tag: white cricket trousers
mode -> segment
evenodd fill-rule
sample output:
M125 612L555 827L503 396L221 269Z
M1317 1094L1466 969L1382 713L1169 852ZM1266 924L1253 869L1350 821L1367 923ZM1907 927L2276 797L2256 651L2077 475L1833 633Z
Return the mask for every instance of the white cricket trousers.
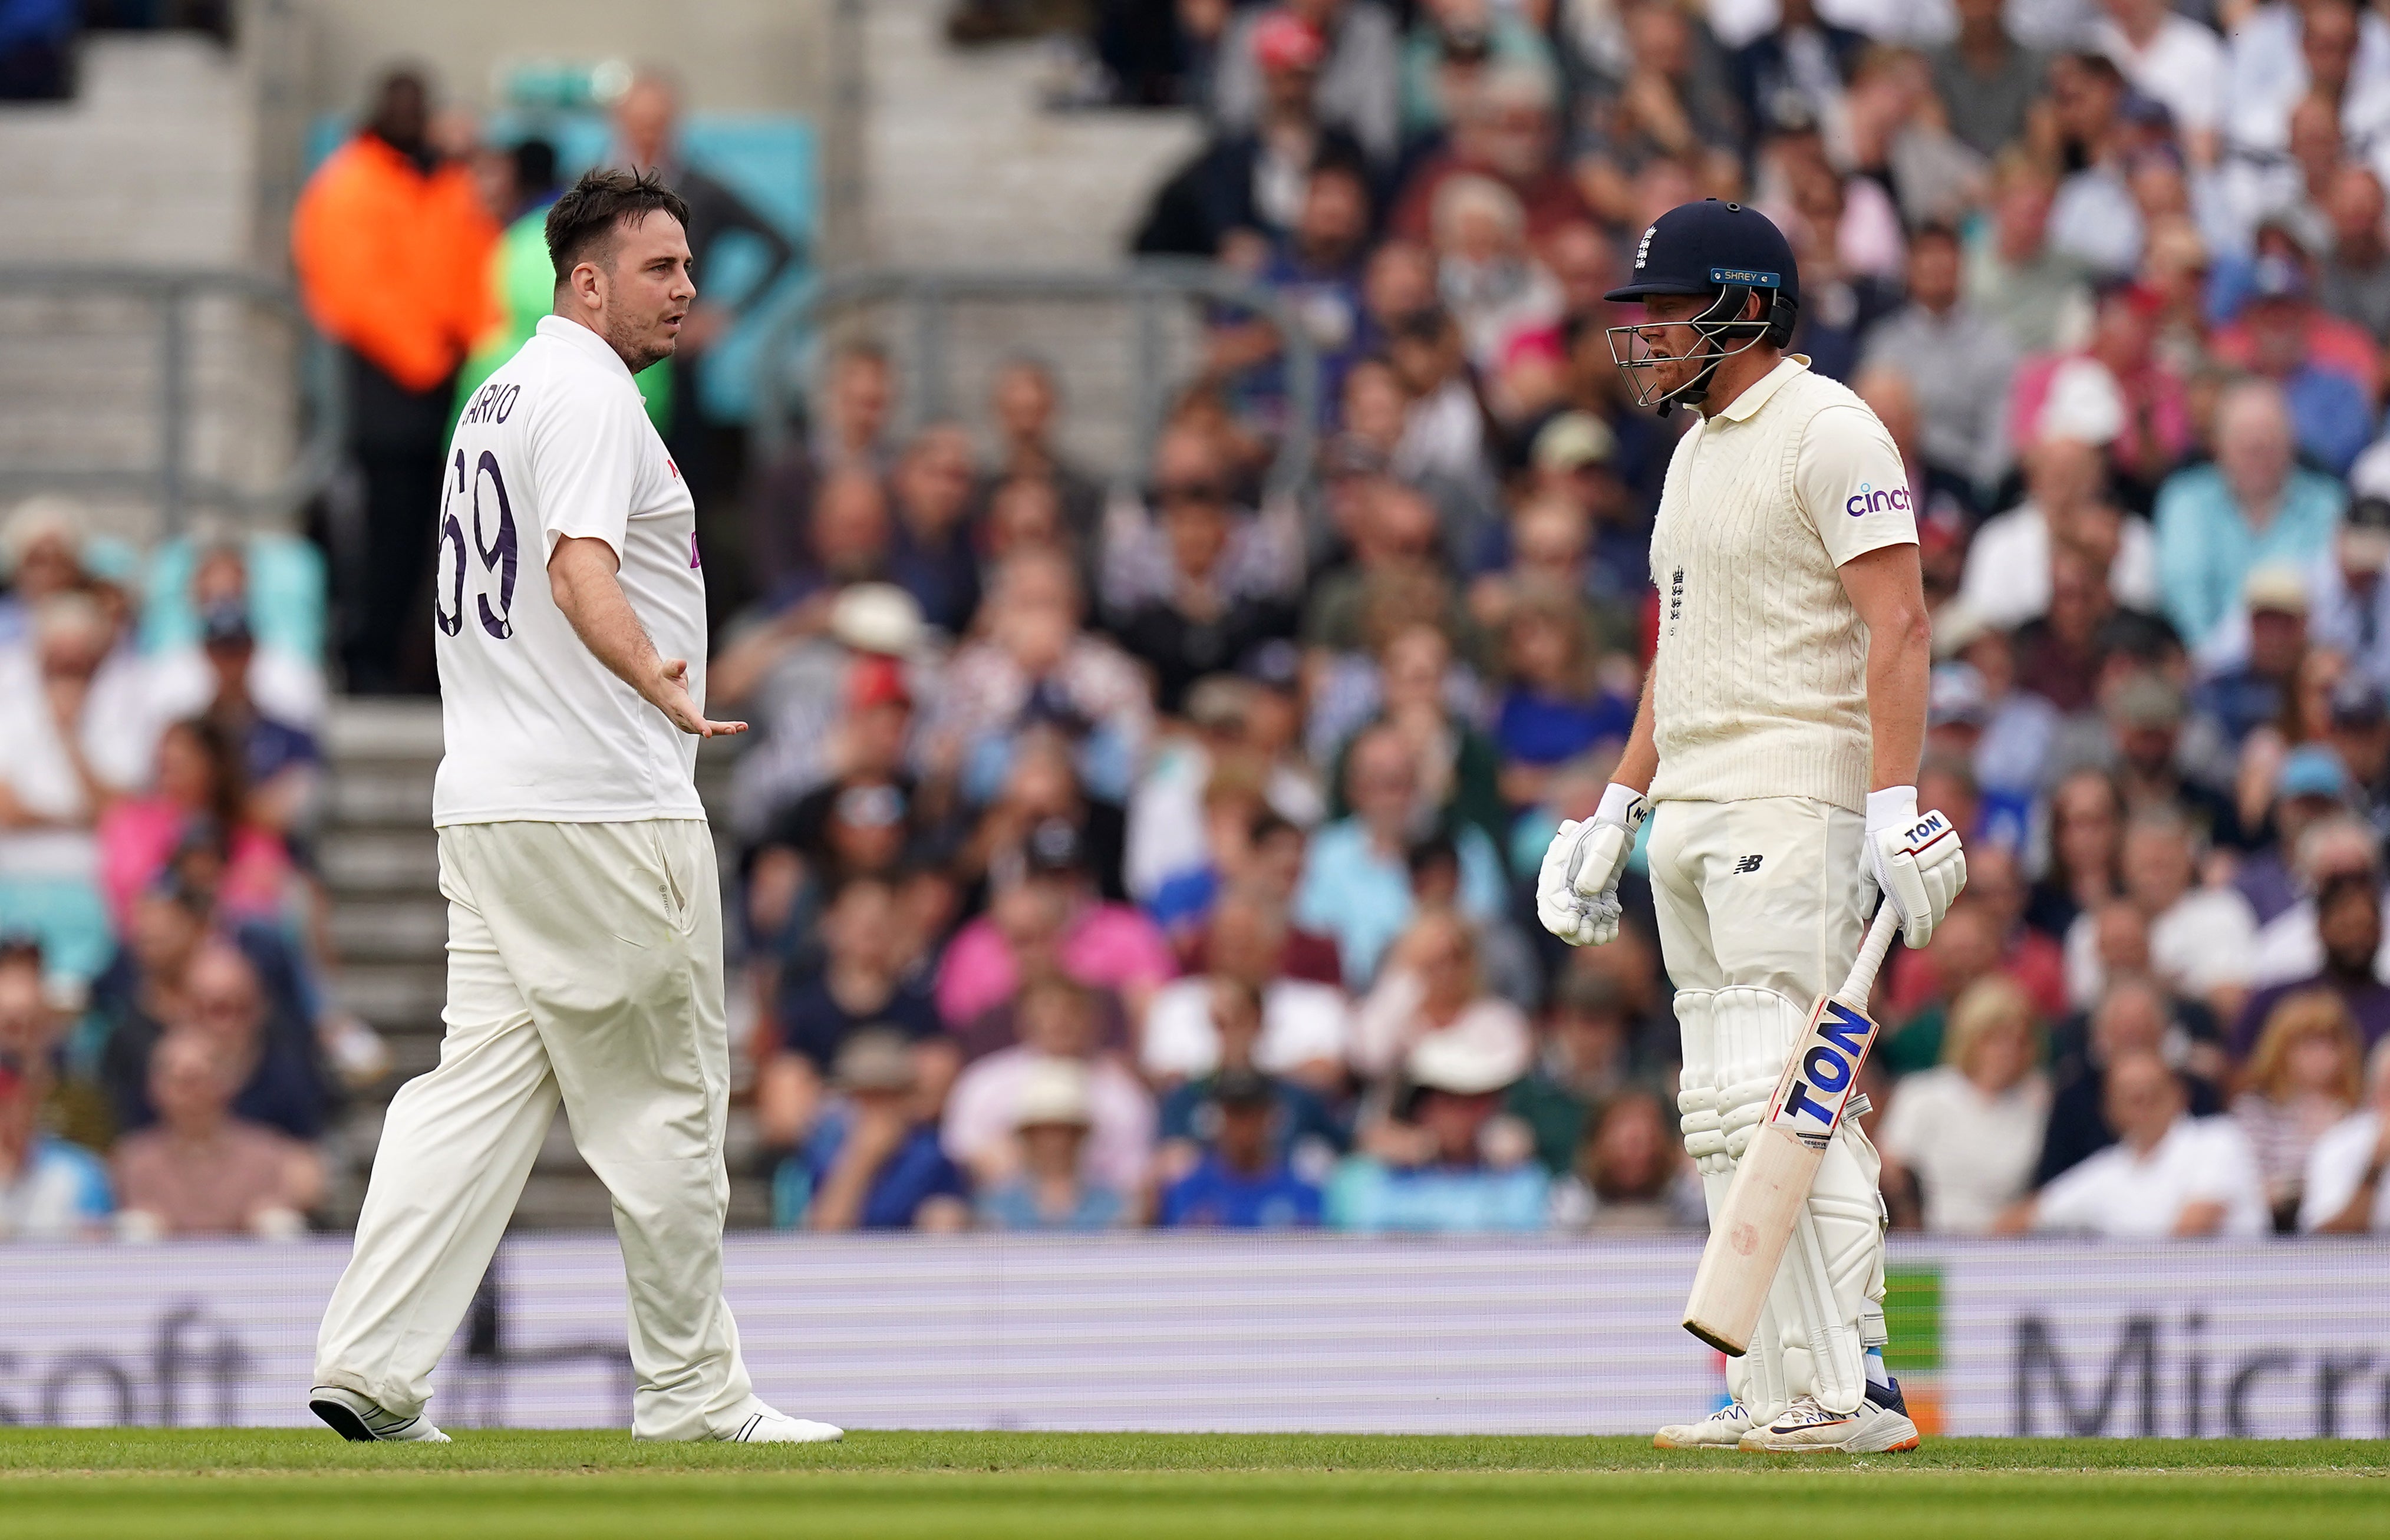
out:
M438 1067L403 1085L390 1105L348 1266L335 1290L320 1329L315 1380L357 1391L400 1417L419 1414L431 1395L431 1375L489 1265L560 1100L580 1152L609 1189L627 1276L636 1438L687 1441L731 1433L758 1408L722 1287L722 1234L729 1194L724 1151L729 1072L719 888L712 836L703 820L665 819L618 823L511 822L453 826L439 830L440 888L449 905L445 1032Z
M1769 798L1723 802L1667 801L1655 811L1647 853L1664 961L1672 982L1684 1051L1679 1104L1713 1218L1731 1179L1734 1161L1719 1150L1723 1133L1756 1123L1816 997L1843 984L1864 934L1875 892L1861 873L1865 819L1859 813L1810 798ZM1882 1211L1878 1194L1880 1159L1857 1120L1850 1120L1831 1140L1749 1356L1729 1362L1729 1387L1764 1417L1796 1393L1815 1393L1835 1410L1853 1410L1862 1393L1860 1353L1884 1341Z

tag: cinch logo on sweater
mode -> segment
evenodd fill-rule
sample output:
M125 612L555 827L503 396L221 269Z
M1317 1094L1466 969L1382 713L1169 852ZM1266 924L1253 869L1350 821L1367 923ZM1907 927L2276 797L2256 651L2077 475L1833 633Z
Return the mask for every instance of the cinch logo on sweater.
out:
M1913 498L1908 487L1876 489L1870 483L1863 483L1859 490L1845 502L1845 512L1854 518L1887 508L1910 511L1913 507Z

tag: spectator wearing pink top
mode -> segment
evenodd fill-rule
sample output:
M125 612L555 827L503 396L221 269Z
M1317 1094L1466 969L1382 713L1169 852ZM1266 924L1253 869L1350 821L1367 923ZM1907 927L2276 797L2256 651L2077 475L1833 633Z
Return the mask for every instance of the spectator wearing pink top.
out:
M211 888L219 913L230 919L279 919L294 867L280 836L251 817L238 749L222 728L202 718L170 725L159 739L154 789L148 795L117 801L98 827L103 892L120 928L128 923L134 900L186 849L209 848L223 865Z
M2092 335L2080 353L2047 353L2027 360L2018 368L2010 391L2009 419L2013 430L2040 424L2045 404L2062 366L2075 357L2089 357L2107 370L2124 404L2123 422L2107 449L2108 465L2126 486L2127 500L2146 509L2158 483L2194 448L2194 430L2188 389L2183 379L2156 357L2153 350L2164 298L2142 285L2114 288L2101 299Z
M1023 871L1014 882L1000 887L988 912L962 928L947 949L934 990L943 1020L957 1030L1012 996L1025 977L1048 967L1083 985L1111 990L1122 996L1133 1019L1140 1019L1153 992L1177 973L1175 956L1161 930L1137 909L1096 899L1087 875L1086 847L1076 828L1059 817L1036 825L1022 842Z

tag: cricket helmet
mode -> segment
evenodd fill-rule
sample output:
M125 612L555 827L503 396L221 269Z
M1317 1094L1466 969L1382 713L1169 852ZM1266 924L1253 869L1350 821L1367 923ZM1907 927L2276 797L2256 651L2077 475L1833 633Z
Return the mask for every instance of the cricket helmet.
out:
M1763 341L1780 348L1789 343L1798 316L1799 283L1796 262L1789 242L1771 219L1746 205L1713 198L1671 208L1645 231L1638 244L1629 282L1606 293L1608 302L1637 302L1651 296L1711 296L1712 303L1686 322L1698 337L1698 354L1709 361L1693 378L1673 389L1658 389L1657 366L1681 356L1653 350L1653 323L1607 327L1612 357L1635 387L1638 405L1659 407L1664 415L1677 404L1701 404L1719 363ZM1765 302L1757 317L1744 315L1754 293Z

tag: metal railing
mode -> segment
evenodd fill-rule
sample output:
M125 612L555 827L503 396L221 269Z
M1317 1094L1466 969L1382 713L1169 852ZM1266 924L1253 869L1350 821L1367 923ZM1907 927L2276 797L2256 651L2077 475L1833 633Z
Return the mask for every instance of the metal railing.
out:
M1126 304L1130 311L1128 381L1133 467L1142 469L1164 417L1172 386L1167 366L1165 307L1207 302L1253 313L1274 323L1281 338L1286 378L1285 430L1267 480L1272 493L1292 492L1313 465L1321 381L1319 359L1310 336L1282 296L1212 263L1190 259L1150 259L1110 270L867 270L827 277L801 301L767 321L758 352L758 407L753 431L765 450L777 448L808 386L814 342L842 313L875 303L909 307L911 378L906 380L907 405L916 421L946 417L953 389L948 373L953 309L964 302L1097 302Z
M312 327L288 284L236 271L97 266L12 266L0 269L0 294L130 300L145 303L154 319L154 448L147 465L45 465L0 461L0 487L11 493L49 489L122 494L153 498L165 534L182 533L194 508L215 508L251 521L287 516L326 488L340 466L344 394L335 352ZM200 404L192 324L194 306L217 298L263 308L289 327L295 355L301 430L291 465L268 485L248 488L202 475L195 468L193 423ZM221 343L238 349L253 340L238 326Z

